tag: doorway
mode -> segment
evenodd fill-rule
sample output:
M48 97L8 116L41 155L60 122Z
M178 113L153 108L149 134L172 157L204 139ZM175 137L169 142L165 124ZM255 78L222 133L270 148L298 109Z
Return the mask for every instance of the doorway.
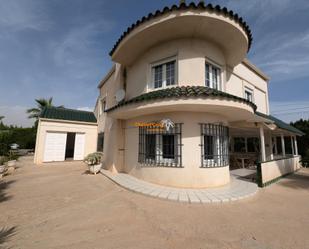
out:
M67 133L66 149L65 152L65 160L73 160L74 156L74 152L75 142L76 133Z

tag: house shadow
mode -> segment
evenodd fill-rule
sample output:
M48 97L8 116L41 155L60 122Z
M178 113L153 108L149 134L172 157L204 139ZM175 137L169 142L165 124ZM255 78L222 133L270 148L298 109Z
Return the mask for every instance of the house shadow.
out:
M286 180L282 181L280 181L279 180L278 185L295 189L308 189L309 191L309 173L300 172L296 172L293 174L289 175L284 178Z
M10 228L6 227L4 227L0 229L0 249L8 249L10 248L3 245L3 244L9 241L16 233L16 226L14 226Z
M6 191L9 187L9 186L15 182L16 181L10 180L12 181L8 181L0 180L0 203L4 201L6 201L10 199L11 199L12 196L8 195L6 192Z

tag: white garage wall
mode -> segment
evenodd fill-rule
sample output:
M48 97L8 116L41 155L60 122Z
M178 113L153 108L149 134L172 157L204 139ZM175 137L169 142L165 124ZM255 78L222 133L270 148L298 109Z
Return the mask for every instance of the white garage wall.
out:
M96 123L76 122L57 120L44 120L39 121L37 134L35 154L34 159L34 163L39 164L43 163L46 137L47 132L71 132L75 133L84 134L85 144L83 155L78 158L84 158L88 154L96 151L97 147L97 136L98 132Z

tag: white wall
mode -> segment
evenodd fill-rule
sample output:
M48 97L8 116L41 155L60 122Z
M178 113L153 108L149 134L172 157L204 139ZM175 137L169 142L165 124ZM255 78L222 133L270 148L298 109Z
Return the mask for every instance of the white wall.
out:
M146 181L164 185L180 187L190 187L194 188L211 187L224 185L229 182L229 167L205 168L201 168L201 149L200 145L201 141L200 127L199 123L216 123L221 122L226 123L224 118L222 116L205 113L183 112L175 112L171 113L165 113L154 115L144 116L132 119L126 121L125 128L125 160L124 171ZM155 166L145 167L138 163L138 151L139 137L138 128L134 126L134 122L152 122L155 120L161 120L165 118L169 118L176 123L183 123L182 128L182 156L183 168L159 167Z
M84 156L88 155L89 153L96 152L97 146L97 124L95 123L72 122L68 122L60 120L49 120L51 121L44 120L40 120L38 126L37 136L36 141L36 146L34 160L35 164L41 164L43 161L45 146L46 133L50 131L57 132L64 132L85 133L85 143Z

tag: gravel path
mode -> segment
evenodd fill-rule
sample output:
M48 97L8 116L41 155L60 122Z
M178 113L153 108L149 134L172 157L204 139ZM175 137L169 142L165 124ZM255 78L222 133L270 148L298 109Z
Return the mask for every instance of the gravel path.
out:
M236 249L266 249L283 248L304 249L309 248L309 169L303 169L296 174L286 178L275 184L260 190L254 197L235 202L209 205L194 205L151 198L125 190L100 174L95 176L85 173L86 168L83 163L73 162L50 164L39 167L33 165L31 157L25 157L18 162L19 167L12 175L4 177L0 182L0 248L63 249L99 249L103 248L112 249L124 248L129 249L160 249L208 249L213 248Z

